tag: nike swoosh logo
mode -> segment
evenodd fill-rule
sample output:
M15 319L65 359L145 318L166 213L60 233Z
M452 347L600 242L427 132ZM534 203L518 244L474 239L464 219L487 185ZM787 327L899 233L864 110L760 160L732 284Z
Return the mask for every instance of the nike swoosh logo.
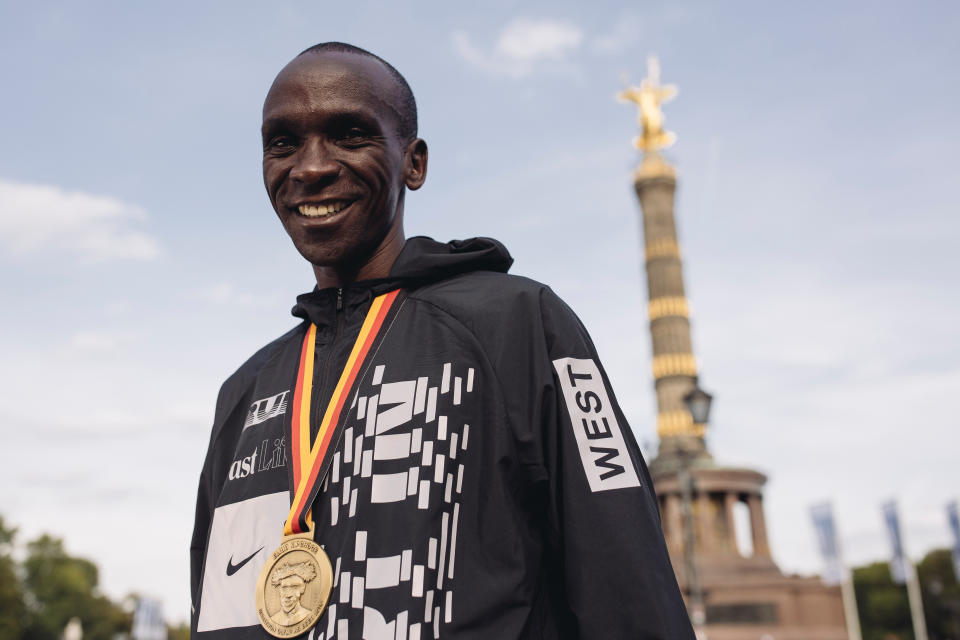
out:
M232 576L264 549L264 547L262 547L241 561L237 564L233 564L232 555L228 561L228 564L226 570L226 576Z

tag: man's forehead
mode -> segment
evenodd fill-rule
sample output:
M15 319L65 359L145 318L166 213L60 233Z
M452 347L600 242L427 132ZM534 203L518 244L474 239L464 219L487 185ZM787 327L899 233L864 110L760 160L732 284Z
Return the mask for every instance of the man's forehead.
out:
M295 102L335 101L343 103L354 103L357 107L372 102L369 106L386 107L394 117L399 117L399 110L396 104L398 93L397 82L383 65L375 58L354 53L338 52L309 52L295 58L283 68L277 76L266 97L263 110L264 119Z

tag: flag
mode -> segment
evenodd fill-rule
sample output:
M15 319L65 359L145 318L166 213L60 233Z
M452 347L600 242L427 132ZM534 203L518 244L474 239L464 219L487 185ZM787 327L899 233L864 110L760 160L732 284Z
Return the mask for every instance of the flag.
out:
M133 640L167 640L167 631L162 609L162 604L157 600L149 598L138 598L133 620L131 635Z
M888 534L892 549L892 556L890 564L891 578L898 584L905 584L907 577L907 563L903 548L901 532L896 502L891 500L882 505L884 518Z
M832 509L828 502L811 507L811 514L819 545L825 567L823 575L824 583L832 585L841 584L843 577L843 567L840 555Z
M947 505L947 510L948 520L952 536L952 556L955 575L960 582L960 516L958 516L958 503L955 501Z

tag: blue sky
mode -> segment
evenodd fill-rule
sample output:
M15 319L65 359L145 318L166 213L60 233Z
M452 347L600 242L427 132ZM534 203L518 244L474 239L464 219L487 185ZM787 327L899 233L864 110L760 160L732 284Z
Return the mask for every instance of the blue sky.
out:
M900 501L908 550L915 556L948 540L943 506L960 488L955 397L960 386L958 204L960 9L948 3L567 3L561 2L413 3L94 2L9 4L0 9L0 291L4 304L0 400L4 403L1 513L28 537L44 530L63 535L71 551L97 560L107 593L145 592L160 596L173 620L188 615L187 556L195 488L219 384L255 349L291 326L292 297L310 288L312 275L278 224L262 188L258 129L262 98L279 67L303 48L322 40L347 40L386 57L407 76L419 101L421 134L431 146L427 185L407 199L407 232L446 239L484 234L502 239L517 259L513 271L547 282L571 304L590 330L639 441L653 451L655 424L637 206L631 187L635 110L614 100L625 79L640 82L648 53L660 55L664 82L679 85L680 95L664 109L679 142L668 152L679 171L677 211L701 382L717 396L709 443L718 461L769 472L766 511L775 558L786 571L819 571L809 504L832 499L849 561L857 563L886 556L879 503L892 496ZM145 577L140 561L165 569Z

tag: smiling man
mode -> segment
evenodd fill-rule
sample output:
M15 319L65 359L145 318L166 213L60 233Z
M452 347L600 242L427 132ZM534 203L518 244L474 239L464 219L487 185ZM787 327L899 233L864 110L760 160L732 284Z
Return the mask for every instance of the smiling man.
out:
M484 237L441 244L425 237L404 238L404 194L425 184L428 145L417 137L416 104L407 82L391 65L362 49L328 42L304 51L279 73L264 102L262 128L264 181L272 206L300 254L312 265L318 287L296 299L297 326L256 353L222 386L200 484L192 546L193 633L202 639L309 636L313 639L524 638L693 638L665 548L649 475L585 330L567 306L544 285L505 273L513 262L503 245ZM292 586L276 579L284 566L318 566L317 579Z

